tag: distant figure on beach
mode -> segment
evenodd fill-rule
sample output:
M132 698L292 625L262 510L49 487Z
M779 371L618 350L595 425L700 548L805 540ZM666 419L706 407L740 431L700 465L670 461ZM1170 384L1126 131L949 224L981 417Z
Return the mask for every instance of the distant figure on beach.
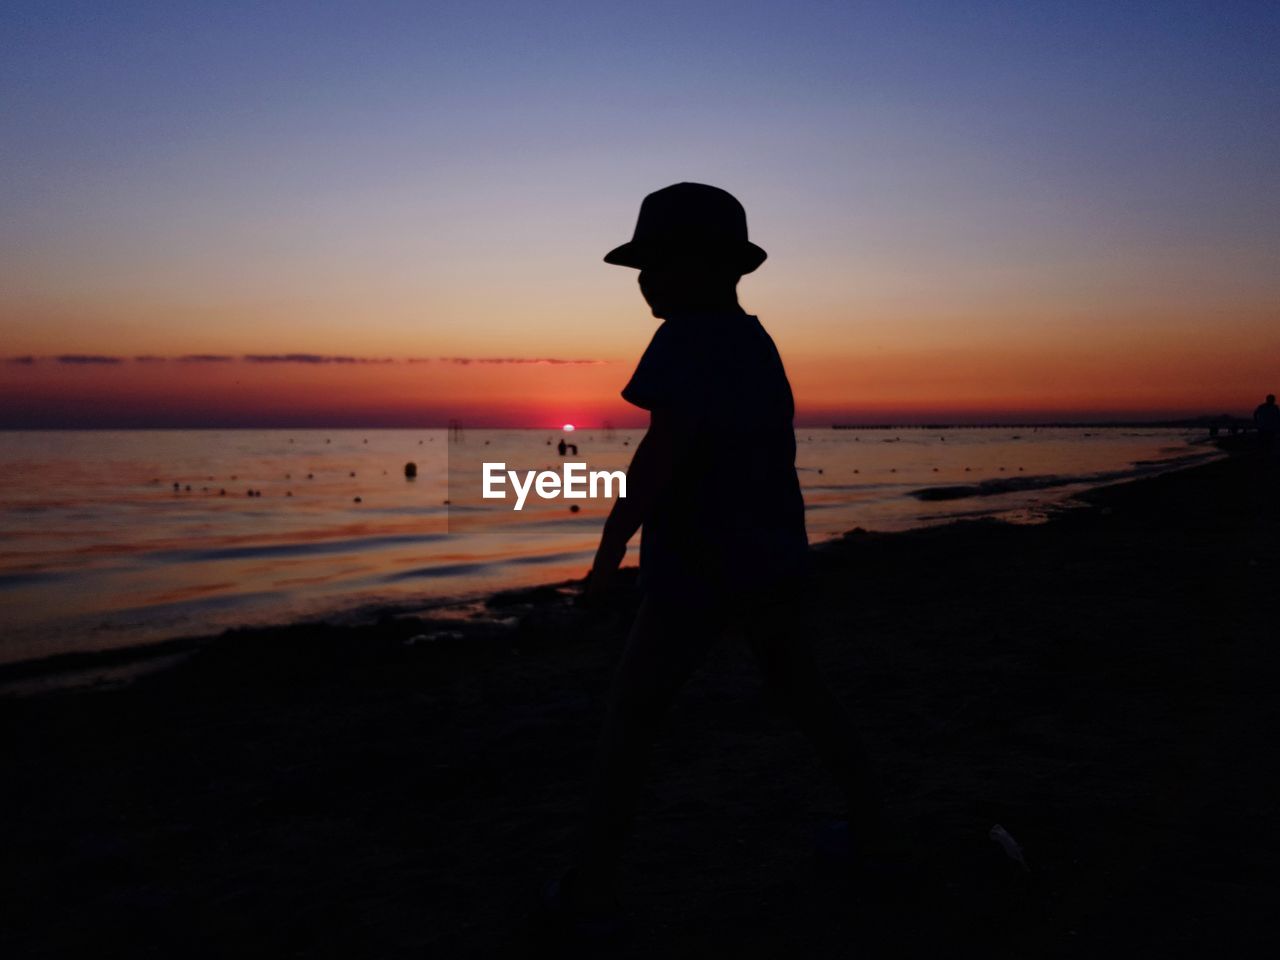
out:
M1280 409L1277 405L1275 394L1268 394L1263 403L1256 407L1252 417L1261 443L1268 447L1273 447L1276 443L1277 437L1280 433Z
M568 446L565 440L562 437L557 444L557 449L560 456L565 456L568 450Z
M766 252L748 240L745 210L731 194L712 186L679 182L644 198L632 240L608 253L604 262L639 269L639 290L661 323L621 395L650 414L650 426L630 461L626 497L614 502L585 588L588 601L606 595L632 536L643 527L640 555L642 601L615 676L597 754L592 794L575 866L546 892L549 905L568 918L616 916L618 871L651 740L664 713L715 642L728 631L749 641L768 689L815 745L846 793L854 848L869 851L879 832L879 800L859 736L816 667L810 633L800 624L808 554L804 506L795 468L794 404L789 382L775 345L759 321L739 306L736 284L765 260Z

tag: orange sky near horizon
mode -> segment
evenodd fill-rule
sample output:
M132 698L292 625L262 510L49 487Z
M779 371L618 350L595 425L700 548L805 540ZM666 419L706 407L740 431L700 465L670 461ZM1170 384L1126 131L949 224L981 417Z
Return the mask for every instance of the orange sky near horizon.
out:
M31 295L17 302L0 297L9 360L0 363L0 427L193 425L438 426L454 418L477 425L552 426L567 422L641 425L645 415L623 404L618 395L657 324L637 294L634 272L605 266L582 250L583 264L562 257L535 280L524 261L490 267L493 286L469 289L454 276L432 287L427 278L354 297L341 293L359 270L316 281L316 295L303 299L286 290L258 302L217 295L160 302L105 289L96 302L86 289L77 300ZM915 284L872 272L820 273L821 264L799 262L784 249L741 285L743 306L757 313L776 340L792 379L799 423L1141 418L1247 412L1277 385L1273 358L1280 356L1280 326L1266 303L1202 282L1104 290L1098 279L1037 297L1019 281L934 276ZM248 362L244 355L313 352L320 358L349 357L369 362ZM591 361L574 364L451 362L439 358ZM118 363L59 363L67 353L119 359ZM229 356L228 362L181 361L190 354Z
M556 427L562 424L641 426L646 415L622 402L618 394L645 343L640 329L629 358L551 358L578 362L494 362L494 358L355 358L254 362L237 355L224 360L102 356L77 362L39 354L31 363L9 361L0 366L0 409L7 411L4 426L332 426L441 426L453 418L474 426ZM890 341L871 342L865 351L787 350L788 331L779 336L797 399L797 422L810 426L841 422L949 422L1185 416L1227 412L1245 415L1270 387L1277 344L1254 349L1240 332L1220 331L1191 351L1181 339L1155 340L1140 332L1048 342L1028 337L908 348Z

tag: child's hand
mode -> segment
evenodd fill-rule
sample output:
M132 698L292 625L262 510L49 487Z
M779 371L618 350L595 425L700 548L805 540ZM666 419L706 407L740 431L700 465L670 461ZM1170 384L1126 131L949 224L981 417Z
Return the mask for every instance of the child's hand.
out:
M625 555L625 543L621 550L607 548L603 542L596 555L593 566L587 575L581 601L585 605L598 604L616 591L617 572Z
M587 606L598 606L614 592L616 577L616 568L612 570L606 568L594 567L587 574L583 591L580 598L580 604Z

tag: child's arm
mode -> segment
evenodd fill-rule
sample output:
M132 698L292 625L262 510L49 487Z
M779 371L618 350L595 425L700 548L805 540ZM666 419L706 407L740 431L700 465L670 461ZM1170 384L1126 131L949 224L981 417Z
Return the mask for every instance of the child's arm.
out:
M649 428L636 450L627 473L627 497L617 499L604 526L600 544L593 564L589 586L598 588L604 585L621 564L629 540L640 527L654 502L671 481L678 452L680 431L676 416L670 413L653 411Z

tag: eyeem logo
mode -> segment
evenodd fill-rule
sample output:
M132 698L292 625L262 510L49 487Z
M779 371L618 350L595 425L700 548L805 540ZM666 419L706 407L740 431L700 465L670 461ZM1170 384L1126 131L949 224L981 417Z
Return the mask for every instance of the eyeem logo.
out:
M524 471L523 478L518 470L506 470L506 462L484 462L482 497L486 499L507 499L506 485L508 481L515 495L514 511L521 511L531 490L541 499L583 499L600 497L613 498L616 481L618 498L626 498L626 477L624 471L588 471L586 462L565 462L560 473L552 470L536 471Z

